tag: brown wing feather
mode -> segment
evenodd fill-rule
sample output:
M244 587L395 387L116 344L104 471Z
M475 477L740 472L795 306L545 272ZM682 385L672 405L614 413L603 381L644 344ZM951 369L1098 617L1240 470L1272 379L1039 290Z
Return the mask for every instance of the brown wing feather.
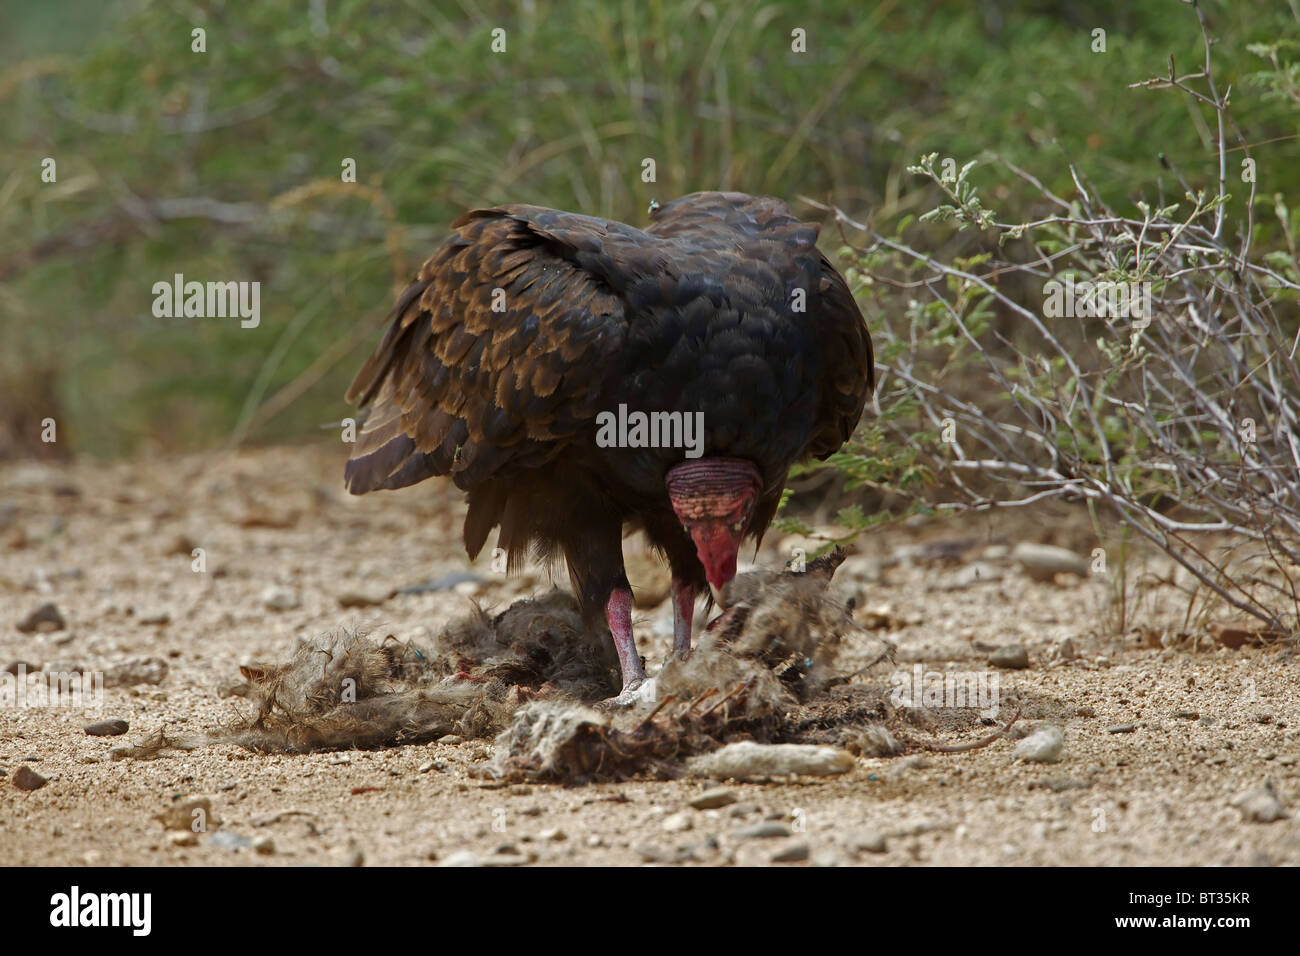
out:
M406 486L434 475L451 475L464 488L510 464L537 466L557 454L569 437L596 413L600 389L626 333L623 301L611 286L613 259L635 247L635 237L614 235L598 220L527 206L509 206L469 213L454 224L455 234L425 265L398 301L386 335L353 381L346 398L366 409L366 418L344 477L352 493Z

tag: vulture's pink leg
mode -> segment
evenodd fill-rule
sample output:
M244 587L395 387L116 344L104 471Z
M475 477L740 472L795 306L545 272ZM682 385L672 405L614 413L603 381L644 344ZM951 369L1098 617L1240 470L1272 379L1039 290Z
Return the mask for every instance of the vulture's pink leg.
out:
M674 626L673 656L683 658L690 652L691 646L694 605L697 595L697 589L694 585L675 577L672 581L672 594Z
M613 588L605 608L607 621L613 636L622 674L622 694L634 689L647 678L636 648L631 619L633 597L630 588L623 586Z

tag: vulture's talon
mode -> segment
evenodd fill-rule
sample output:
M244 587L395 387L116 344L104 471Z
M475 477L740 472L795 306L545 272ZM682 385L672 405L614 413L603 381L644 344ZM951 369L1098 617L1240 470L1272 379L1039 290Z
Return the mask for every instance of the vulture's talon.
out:
M652 678L641 678L632 682L623 688L619 695L603 700L596 706L603 710L618 710L628 708L642 704L653 704L657 698L656 689L656 681Z

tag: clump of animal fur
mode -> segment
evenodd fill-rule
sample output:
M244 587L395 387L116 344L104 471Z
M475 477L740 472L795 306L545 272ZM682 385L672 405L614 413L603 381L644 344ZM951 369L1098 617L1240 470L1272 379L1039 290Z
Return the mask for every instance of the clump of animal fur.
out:
M495 738L493 760L473 774L504 781L557 782L577 784L600 780L621 780L648 773L666 780L683 775L685 758L712 750L730 740L766 739L776 722L768 718L755 718L751 713L766 711L765 705L750 709L747 698L752 685L744 681L725 693L709 690L693 699L663 698L651 713L623 730L609 716L580 705L536 701L519 710L510 726Z
M805 571L754 571L733 579L727 593L728 608L704 633L695 652L685 660L669 662L659 676L657 707L607 716L583 706L612 696L620 687L618 663L607 632L585 628L574 597L559 591L519 601L494 616L478 607L446 625L428 648L346 631L326 634L300 644L285 663L242 667L245 683L233 691L249 700L254 709L234 726L201 742L162 739L124 750L122 755L146 759L167 748L231 741L258 752L299 753L342 748L369 748L430 740L451 733L472 738L497 735L494 759L484 773L500 779L579 781L623 778L644 772L673 777L685 758L736 740L772 741L780 738L800 700L822 685L842 635L855 625L848 611L829 597L827 587L844 554L838 552L810 563Z
M512 725L495 739L493 760L482 773L501 780L584 782L597 779L616 780L647 771L663 778L681 774L683 759L740 740L765 742L785 739L800 702L825 686L840 638L856 626L849 611L827 595L828 585L846 555L839 550L809 563L806 570L752 571L733 579L724 596L728 609L706 628L695 650L685 659L668 661L657 678L657 703L647 715L645 708L608 717L584 708L532 705L518 712Z
M255 710L218 734L181 740L158 734L140 744L116 749L116 759L149 759L168 749L189 749L211 743L235 743L261 753L302 753L336 749L370 748L425 741L452 734L469 737L490 736L504 729L520 706L531 700L599 700L616 693L620 685L617 659L607 635L585 629L575 598L559 590L519 601L494 616L476 605L469 613L447 624L428 648L376 637L364 632L334 631L300 643L286 663L249 665L240 669L245 680L225 692L249 699Z
M850 611L827 593L833 576L848 555L839 549L809 562L804 570L788 568L780 571L758 569L733 578L723 593L724 613L709 625L706 636L738 658L758 661L801 700L806 700L825 686L842 637L857 628Z

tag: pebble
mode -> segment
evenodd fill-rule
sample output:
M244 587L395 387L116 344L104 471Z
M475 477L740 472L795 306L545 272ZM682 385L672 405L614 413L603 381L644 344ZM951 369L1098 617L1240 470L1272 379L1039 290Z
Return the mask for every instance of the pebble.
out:
M1239 795L1230 803L1241 811L1243 820L1247 822L1267 823L1288 818L1288 814L1277 797L1271 781L1266 781L1261 785Z
M720 778L745 779L754 777L796 775L825 776L845 773L853 769L856 761L848 751L828 746L789 744L760 744L750 741L728 744L716 752L694 758L689 765L693 773Z
M725 788L712 788L697 795L689 801L689 806L697 810L718 809L735 803L737 799L735 791Z
M18 622L17 629L24 634L50 632L64 630L67 626L66 620L56 606L52 603L45 603L28 614Z
M873 853L885 853L887 849L886 837L881 833L872 829L851 834L846 841L847 847L854 853L868 852Z
M163 657L137 657L104 669L103 686L108 687L130 686L138 684L159 684L165 679L169 671L169 665Z
M689 850L678 849L672 851L653 845L640 845L632 849L643 862L665 864L682 862L691 857Z
M252 843L252 849L259 855L269 856L275 854L275 847L273 839L268 836L261 836L254 839Z
M764 839L791 836L791 829L783 823L768 821L734 831L733 836L739 839Z
M301 602L298 593L290 588L278 586L269 586L261 592L261 602L268 610L283 611L294 609L300 606Z
M252 841L246 837L230 831L218 831L210 834L207 839L206 844L215 848L236 851L252 846Z
M1020 565L1029 576L1039 580L1052 580L1057 573L1069 573L1085 578L1089 572L1089 561L1067 548L1023 542L1016 545L1010 556L1012 561Z
M24 791L34 791L46 785L48 779L25 765L21 765L14 771L12 779L13 785L17 788Z
M807 843L795 843L772 854L769 859L773 863L782 863L805 862L810 858L810 849Z
M1013 755L1015 759L1033 762L1052 763L1061 761L1064 742L1063 730L1055 726L1048 726L1026 737L1016 745Z
M1029 659L1027 649L1021 644L1009 644L998 647L989 657L989 663L993 666L1005 669L1025 669L1029 667Z
M1134 732L1138 725L1131 723L1110 726L1106 729L1109 734L1125 734Z
M935 586L938 590L950 591L966 589L976 584L1000 581L1003 575L1001 570L995 566L983 561L976 561L939 580Z
M525 865L537 859L534 855L526 855L518 853L511 854L494 854L480 859L477 865L488 867L509 867Z
M359 608L379 606L385 603L389 597L389 593L369 593L361 591L347 591L337 595L337 600L341 608Z
M129 725L126 720L119 718L102 720L85 724L83 730L87 735L96 736L116 736L124 734L129 730Z
M339 866L354 868L364 867L365 863L364 854L360 848L354 844L349 844L345 846L339 846L332 849L331 853L337 861ZM440 865L448 865L444 863Z
M1065 636L1057 641L1052 647L1051 652L1054 659L1062 661L1069 661L1077 659L1080 656L1073 638L1069 636Z
M199 831L216 827L221 822L212 811L211 799L206 796L190 796L179 800L153 817L169 830L194 831L197 825Z
M663 820L661 825L663 830L667 832L684 832L692 829L694 824L690 816L684 812L679 812L670 815Z
M441 867L477 867L482 865L477 855L471 851L466 850L462 850L454 853L443 859L438 865Z

